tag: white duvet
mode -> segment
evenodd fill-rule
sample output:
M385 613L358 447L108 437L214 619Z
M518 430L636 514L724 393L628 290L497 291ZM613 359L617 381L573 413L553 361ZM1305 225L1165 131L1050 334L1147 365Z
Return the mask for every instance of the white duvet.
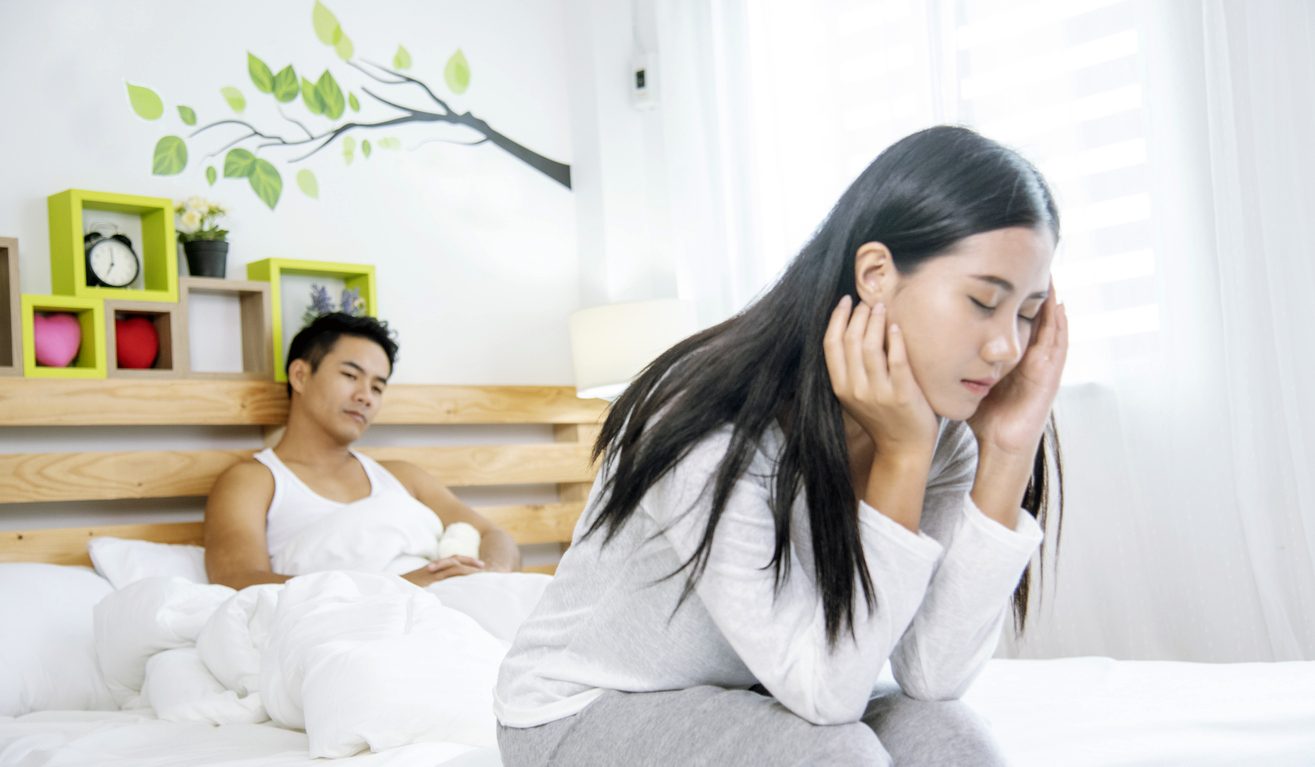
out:
M437 541L433 526L377 508L368 513L349 507L304 531L284 549L285 572L304 573L285 584L252 586L239 592L224 586L195 584L180 578L149 578L111 594L95 607L96 650L103 674L121 708L152 708L161 720L218 724L267 722L307 732L311 757L338 757L425 741L440 741L487 747L496 745L491 696L497 669L516 626L534 605L549 577L541 575L488 573L448 579L425 590L387 572L405 572L432 555Z

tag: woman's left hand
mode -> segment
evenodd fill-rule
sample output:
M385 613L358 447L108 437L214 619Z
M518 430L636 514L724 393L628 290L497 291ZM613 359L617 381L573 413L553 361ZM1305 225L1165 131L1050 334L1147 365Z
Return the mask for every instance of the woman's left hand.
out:
M1064 307L1057 303L1053 284L1039 316L1037 330L1018 365L991 390L967 422L977 438L980 451L997 450L1010 455L1029 458L1035 454L1058 391L1068 347L1068 323Z

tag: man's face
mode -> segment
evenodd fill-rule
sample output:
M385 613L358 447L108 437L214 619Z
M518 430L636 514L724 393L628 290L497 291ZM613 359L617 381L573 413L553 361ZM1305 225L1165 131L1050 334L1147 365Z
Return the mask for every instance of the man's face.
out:
M290 376L299 408L342 444L350 444L363 435L378 412L391 370L387 356L379 345L365 338L345 335L339 338L314 372L305 360L294 361Z

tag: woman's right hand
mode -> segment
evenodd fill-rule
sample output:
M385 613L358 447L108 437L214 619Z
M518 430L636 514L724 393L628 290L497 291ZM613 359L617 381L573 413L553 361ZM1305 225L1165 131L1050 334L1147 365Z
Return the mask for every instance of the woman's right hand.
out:
M483 572L485 565L481 560L461 555L455 555L433 561L425 566L404 574L401 577L423 588L435 582L456 576Z
M824 354L833 390L845 410L869 435L875 444L878 458L930 458L938 433L937 417L913 376L908 360L903 337L898 325L887 325L885 305L878 303L874 308L862 303L851 311L852 298L846 294L833 312L824 337Z

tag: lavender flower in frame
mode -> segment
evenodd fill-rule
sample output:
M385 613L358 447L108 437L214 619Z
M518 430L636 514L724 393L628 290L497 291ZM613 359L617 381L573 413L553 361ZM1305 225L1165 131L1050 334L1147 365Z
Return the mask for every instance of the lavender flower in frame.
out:
M348 289L344 288L341 295L340 302L341 311L352 316L360 316L364 314L365 308L365 300L361 297L359 288Z
M335 309L326 287L318 284L312 284L310 294L310 304L302 317L302 326L309 325L317 317L323 314L332 313Z

